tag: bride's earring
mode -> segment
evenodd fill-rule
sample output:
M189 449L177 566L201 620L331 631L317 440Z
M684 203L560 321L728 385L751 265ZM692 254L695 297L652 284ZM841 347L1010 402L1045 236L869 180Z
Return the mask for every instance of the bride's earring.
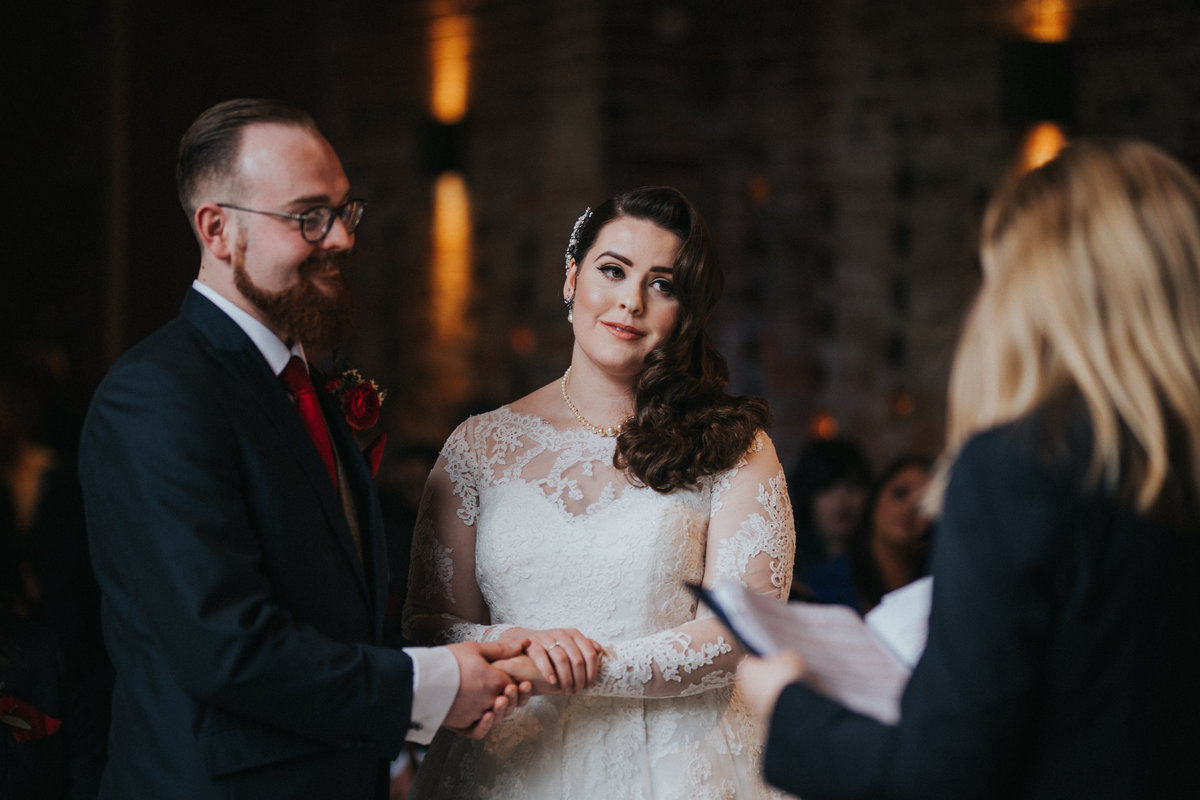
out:
M568 323L573 323L573 297L565 298L564 301L568 311L567 318Z

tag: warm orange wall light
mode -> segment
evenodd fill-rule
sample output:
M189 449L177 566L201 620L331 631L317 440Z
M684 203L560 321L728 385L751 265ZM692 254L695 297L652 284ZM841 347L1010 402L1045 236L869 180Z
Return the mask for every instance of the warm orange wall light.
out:
M465 341L470 331L467 323L472 279L472 252L470 195L465 179L459 171L447 171L438 176L433 188L432 209L431 309L436 339L444 343ZM429 30L431 81L430 111L433 118L442 125L453 125L462 121L468 109L473 26L472 17L449 12L445 3L436 3Z
M1044 43L1057 43L1066 42L1070 36L1074 13L1072 0L1024 0L1016 7L1016 21L1022 35L1032 41ZM1053 158L1066 143L1066 135L1063 127L1054 122L1044 121L1036 124L1028 130L1021 147L1021 163L1023 171L1033 170Z
M1066 145L1066 137L1064 131L1058 124L1050 122L1041 122L1032 127L1026 135L1021 150L1021 159L1022 171L1030 171L1042 165L1054 157Z
M434 118L442 124L455 124L462 120L467 111L470 82L471 51L473 40L473 27L472 18L466 15L447 15L434 18L431 23L430 50L432 83L431 92L431 111Z
M1024 0L1017 9L1017 22L1021 32L1028 39L1040 42L1062 42L1068 40L1073 20L1073 9L1070 0Z
M837 436L840 427L837 418L832 414L827 411L817 411L809 420L809 434L813 437L821 439L831 439Z
M431 278L432 303L436 337L443 341L461 338L468 333L466 322L468 311L472 265L471 214L469 193L463 176L457 172L446 172L437 178L434 186L432 227L433 239L433 268Z

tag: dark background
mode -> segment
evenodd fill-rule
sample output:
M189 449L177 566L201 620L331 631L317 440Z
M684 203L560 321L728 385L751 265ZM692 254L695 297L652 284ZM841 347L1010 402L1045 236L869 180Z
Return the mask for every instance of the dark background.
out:
M720 245L729 285L712 330L731 365L735 390L765 393L776 409L775 439L786 461L822 418L869 442L876 467L905 449L938 450L947 368L960 319L979 278L973 249L977 214L1033 121L1053 116L1073 135L1136 135L1157 142L1195 167L1200 160L1200 11L1192 0L1073 1L1068 44L1031 49L1018 24L1033 2L853 1L643 2L631 0L477 0L473 2L218 2L199 5L112 0L95 3L52 1L20 6L8 24L6 134L11 222L2 332L14 358L33 352L53 369L52 436L68 447L95 383L120 352L174 315L199 261L175 195L173 167L178 138L197 113L214 102L238 95L277 95L310 109L340 154L357 192L369 200L355 276L362 308L357 333L347 349L359 366L390 389L385 424L396 439L439 443L466 410L509 400L562 374L571 343L560 300L562 250L576 215L613 191L647 183L672 183L685 191L708 218ZM463 174L471 197L471 290L458 333L443 341L434 332L430 234L432 186L447 166ZM450 128L431 121L429 42L434 19L459 14L472 20L471 97L467 118Z

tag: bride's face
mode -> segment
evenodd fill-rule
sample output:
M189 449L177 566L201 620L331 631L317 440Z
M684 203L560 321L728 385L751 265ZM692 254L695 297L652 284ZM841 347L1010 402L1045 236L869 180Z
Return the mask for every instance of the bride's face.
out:
M564 284L564 298L574 298L573 317L576 350L608 374L632 378L640 372L647 354L672 334L678 322L680 309L673 282L673 266L681 244L677 235L647 220L619 216L603 227L581 263L574 264Z

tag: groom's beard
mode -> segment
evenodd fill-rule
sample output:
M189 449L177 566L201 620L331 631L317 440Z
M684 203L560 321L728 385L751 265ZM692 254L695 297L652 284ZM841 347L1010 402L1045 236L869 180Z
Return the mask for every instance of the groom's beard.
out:
M254 284L245 266L246 240L237 241L232 260L234 284L241 294L262 312L270 326L316 351L329 350L344 343L353 327L354 311L353 299L344 276L344 270L351 252L318 252L298 266L298 283L291 288L273 293ZM318 275L321 286L313 279Z

